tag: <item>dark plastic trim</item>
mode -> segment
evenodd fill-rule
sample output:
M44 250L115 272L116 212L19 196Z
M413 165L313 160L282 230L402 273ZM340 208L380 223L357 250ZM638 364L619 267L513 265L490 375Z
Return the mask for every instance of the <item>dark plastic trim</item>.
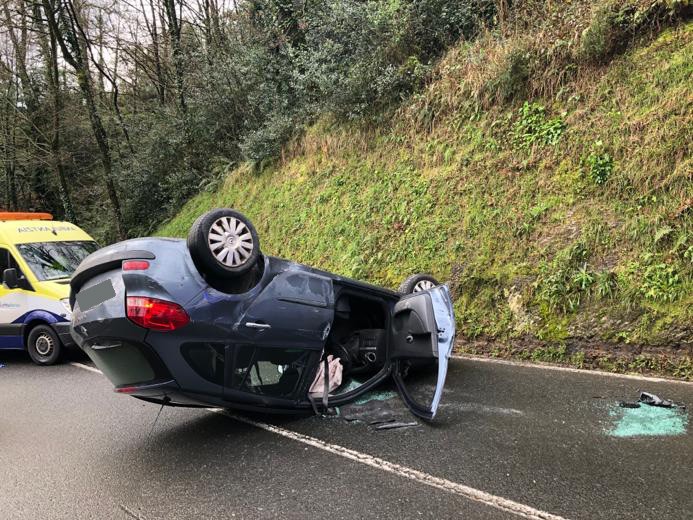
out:
M97 252L89 256L81 263L73 274L70 283L71 288L70 297L70 306L74 309L75 296L87 280L97 275L122 266L122 261L134 259L154 260L156 258L155 254L149 251L141 250L117 250L105 254Z
M432 421L434 416L430 408L422 405L416 401L414 399L408 391L402 377L401 367L399 361L395 361L394 367L392 371L393 377L394 380L401 396L407 406L413 414L427 421Z

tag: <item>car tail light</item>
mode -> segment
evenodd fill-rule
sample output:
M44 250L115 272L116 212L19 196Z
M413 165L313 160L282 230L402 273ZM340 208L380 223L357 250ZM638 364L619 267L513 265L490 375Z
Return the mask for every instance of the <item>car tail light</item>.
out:
M184 326L189 323L190 319L185 310L179 305L175 303L148 297L128 296L126 299L126 305L127 317L136 324L145 328L160 331L169 331L177 329Z
M139 270L147 270L150 265L148 261L144 260L126 260L128 261L123 261L122 266L123 271Z

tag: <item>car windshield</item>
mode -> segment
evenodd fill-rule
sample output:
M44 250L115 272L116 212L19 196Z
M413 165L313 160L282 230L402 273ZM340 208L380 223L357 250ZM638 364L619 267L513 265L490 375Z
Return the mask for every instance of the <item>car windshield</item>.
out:
M16 247L39 281L57 280L71 277L73 273L84 258L98 249L96 242L90 241L71 241L67 242L51 242L20 244Z

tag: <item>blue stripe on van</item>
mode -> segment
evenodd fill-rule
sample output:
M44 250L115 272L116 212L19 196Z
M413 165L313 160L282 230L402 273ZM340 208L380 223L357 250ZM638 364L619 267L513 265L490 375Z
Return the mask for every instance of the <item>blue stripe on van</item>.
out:
M21 324L28 323L35 320L50 324L60 323L69 321L68 319L52 312L40 309L36 309L28 312L17 318L11 324L17 325L16 330L22 332ZM24 338L22 334L0 334L0 350L5 349L24 349Z
M16 319L11 323L15 324L20 323L27 323L33 320L38 320L43 321L47 323L53 323L66 322L69 320L64 317L49 311L38 309L27 312Z
M24 349L23 339L23 335L11 335L9 336L0 336L0 349Z

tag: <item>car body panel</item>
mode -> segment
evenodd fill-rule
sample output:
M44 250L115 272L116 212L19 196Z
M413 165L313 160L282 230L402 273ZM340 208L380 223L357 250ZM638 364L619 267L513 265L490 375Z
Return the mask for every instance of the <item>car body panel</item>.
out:
M393 291L335 275L293 262L265 255L261 257L261 273L253 287L241 294L232 294L215 289L197 271L184 241L175 239L146 238L131 240L110 246L90 255L76 271L72 283L72 333L75 340L120 391L149 401L186 406L215 406L276 412L309 411L314 406L308 398L308 388L313 379L335 322L335 302L338 297L349 296L378 306L382 310L384 337L389 345L395 336L390 326L395 309L403 297ZM449 294L442 290L436 293L436 306L428 293L407 296L409 302L425 301L430 339L423 353L407 353L406 345L391 348L393 355L384 360L379 370L361 387L347 394L328 396L328 406L336 406L356 398L391 376L409 359L437 359L445 370L451 341L438 343L437 314L452 308L439 305ZM174 331L146 330L126 318L126 296L148 297L178 303L190 317L190 323ZM114 295L88 309L80 309L80 291L87 291L105 280L111 280ZM138 254L147 259L150 266L145 270L123 271L120 265L124 260L135 259ZM427 420L435 415L439 395L433 409L411 410ZM399 388L407 402L406 385ZM127 366L132 366L133 375L127 376Z
M261 345L278 345L318 350L322 351L333 320L334 295L331 278L301 270L288 270L277 274L258 296L242 314L234 328L243 341Z

